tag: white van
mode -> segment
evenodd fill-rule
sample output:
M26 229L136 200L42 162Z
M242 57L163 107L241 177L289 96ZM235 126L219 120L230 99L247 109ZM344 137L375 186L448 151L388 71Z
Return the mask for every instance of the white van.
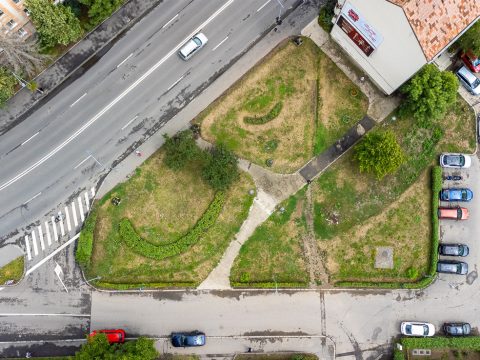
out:
M464 66L457 71L457 75L460 81L468 91L472 94L476 95L480 95L480 79L478 78Z
M207 43L208 41L207 37L202 33L198 33L185 44L178 52L180 56L183 60L187 60L191 57Z

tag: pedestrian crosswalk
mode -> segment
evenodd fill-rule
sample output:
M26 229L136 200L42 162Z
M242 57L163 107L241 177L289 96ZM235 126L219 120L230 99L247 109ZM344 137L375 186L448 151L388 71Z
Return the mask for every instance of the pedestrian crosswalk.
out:
M32 261L39 256L46 255L57 243L61 242L62 238L69 234L73 231L77 233L83 223L90 208L91 203L95 196L95 189L92 187L90 191L85 191L82 196L78 196L78 198L73 200L70 204L64 207L64 212L60 211L56 216L51 216L48 220L34 228L30 233L25 235L24 241L28 260Z

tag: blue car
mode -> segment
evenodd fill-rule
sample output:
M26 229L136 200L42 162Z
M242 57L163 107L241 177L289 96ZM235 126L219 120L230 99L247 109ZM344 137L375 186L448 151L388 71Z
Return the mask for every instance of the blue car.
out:
M174 347L190 347L201 346L205 345L206 337L204 333L197 331L193 331L191 332L177 332L171 334L171 342Z
M452 188L450 189L442 189L440 193L440 200L443 201L463 201L467 202L473 199L473 193L470 189L466 188Z

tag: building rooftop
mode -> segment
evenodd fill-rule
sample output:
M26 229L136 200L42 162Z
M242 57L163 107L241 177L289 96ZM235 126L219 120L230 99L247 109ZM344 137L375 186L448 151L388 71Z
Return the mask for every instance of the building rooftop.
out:
M428 61L432 60L444 47L478 17L480 16L480 1L476 0L387 0L392 3L402 7L414 31L422 49Z

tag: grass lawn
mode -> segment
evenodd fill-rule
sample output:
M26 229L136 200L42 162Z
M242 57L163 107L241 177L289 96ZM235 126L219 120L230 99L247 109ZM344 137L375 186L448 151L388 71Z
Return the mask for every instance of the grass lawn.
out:
M292 196L282 204L286 210L282 213L277 210L268 220L255 230L253 234L241 248L240 253L237 257L231 270L230 280L233 286L272 287L276 285L284 287L295 286L305 286L308 281L305 264L302 254L301 241L300 236L304 233L305 225L305 220L302 212L304 191Z
M119 235L118 228L119 221L123 218L128 218L134 226L138 234L146 241L156 245L174 242L190 230L201 217L213 199L215 193L199 177L200 165L197 161L177 172L171 170L163 164L163 150L160 150L146 161L127 182L119 185L102 199L97 206L98 213L94 233L94 245L91 265L88 271L88 277L102 276L100 286L110 287L147 286L172 286L176 285L193 286L198 285L214 267L246 217L253 198L248 195L248 190L254 188L253 181L243 172L240 178L227 192L225 202L217 220L189 250L178 255L159 260L146 258L134 252L124 244ZM119 206L114 206L109 199L115 196L119 196L122 200Z
M196 121L201 123L202 136L212 142L225 144L240 156L264 167L268 159L273 160L272 170L281 173L290 173L298 169L314 155L319 153L328 147L350 127L362 118L366 112L368 104L367 99L360 91L310 39L304 38L303 45L297 47L290 40L282 43L199 116ZM252 124L249 118L257 122L262 124Z
M22 278L24 271L24 257L20 256L15 259L1 268L0 269L0 284L4 284L7 280L13 280L17 282Z

